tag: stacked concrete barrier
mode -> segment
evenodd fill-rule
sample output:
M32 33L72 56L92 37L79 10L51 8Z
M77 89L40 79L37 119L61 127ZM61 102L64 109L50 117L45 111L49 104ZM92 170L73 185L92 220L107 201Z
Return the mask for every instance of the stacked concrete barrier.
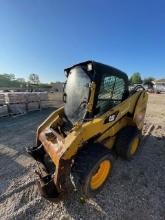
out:
M6 102L8 106L9 114L13 115L24 114L26 113L27 109L26 104L26 100L25 93L19 92L15 93L17 92L10 92L12 93L7 93L6 96Z
M39 93L40 101L40 108L43 109L48 107L46 106L48 102L48 93L46 92L42 93Z
M46 94L48 95L47 99L48 98L47 100L43 100L40 102L41 106L41 108L48 108L50 107L55 108L55 107L57 108L62 106L63 104L62 97L62 93L60 92L54 92Z
M40 108L40 98L38 93L34 92L28 93L30 92L26 93L25 92L27 107L27 111L32 111L39 110Z
M9 107L9 114L12 115L25 114L27 111L26 104L24 103L13 103L8 105Z
M1 95L0 93L0 117L3 117L8 115L8 108L6 104L5 97L6 96L2 93Z
M5 94L1 93L3 94L0 94L0 117L3 117L8 115L8 108L6 104L5 98Z
M38 93L40 100L41 101L48 101L48 92L40 92Z
M0 106L5 105L5 94L1 93L3 94L0 94L0 105L2 105Z
M8 116L8 109L7 105L4 105L0 106L0 117Z
M57 108L62 106L63 104L62 97L62 93L60 92L54 92L50 93L44 92L12 92L8 93L0 93L0 117L8 115L12 115L25 114L26 112L38 110L46 108Z
M5 94L7 95L6 98L6 102L10 104L23 103L27 102L26 101L26 98L25 93L21 92L13 92Z

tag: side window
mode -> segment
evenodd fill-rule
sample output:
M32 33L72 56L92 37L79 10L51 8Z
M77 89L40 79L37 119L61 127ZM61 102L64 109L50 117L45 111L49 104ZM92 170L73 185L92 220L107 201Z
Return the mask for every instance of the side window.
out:
M121 78L116 77L115 86L114 85L113 95L112 99L115 100L117 100L121 102L121 101L123 97L125 87L125 83L123 79Z
M125 88L125 83L123 79L115 76L116 75L104 75L102 78L101 82L100 89L98 96L97 104L96 108L98 109L98 113L103 113L107 111L111 108L120 103L122 100Z
M102 79L101 83L100 90L98 97L98 100L102 101L101 100L105 101L103 100L108 99L111 97L112 97L112 92L114 87L115 81L115 76L104 76Z

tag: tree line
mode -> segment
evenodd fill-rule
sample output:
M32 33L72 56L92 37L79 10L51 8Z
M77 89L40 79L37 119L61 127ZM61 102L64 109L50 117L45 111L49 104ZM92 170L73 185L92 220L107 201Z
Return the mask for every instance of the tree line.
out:
M0 74L0 87L5 87L10 88L14 87L15 88L25 88L31 86L37 87L37 86L41 88L44 87L48 87L49 85L45 83L41 83L39 77L39 75L34 73L30 74L27 81L23 78L16 78L14 74L10 74L4 73L5 74Z
M39 75L34 73L30 74L27 81L23 78L16 78L14 74L10 74L4 73L5 74L0 74L0 87L8 87L23 88L28 87L30 85L42 87L46 87L50 85L49 84L43 83L40 82ZM141 75L139 72L134 72L136 73L133 73L129 80L129 84L132 85L137 84L141 84L141 83L150 85L154 79L153 77L149 77L142 80Z
M139 72L134 72L136 73L133 73L129 80L129 84L132 85L136 84L140 84L144 83L142 84L152 85L152 81L156 80L155 79L154 77L148 77L143 79L145 80L142 80L141 75Z

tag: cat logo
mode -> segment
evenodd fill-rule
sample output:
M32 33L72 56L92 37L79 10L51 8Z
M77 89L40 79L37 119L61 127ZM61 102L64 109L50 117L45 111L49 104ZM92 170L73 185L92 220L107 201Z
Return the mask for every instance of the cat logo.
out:
M115 114L111 115L109 117L109 122L111 122L115 120L116 116Z
M120 111L117 111L115 112L106 118L104 123L107 123L115 121L119 112Z

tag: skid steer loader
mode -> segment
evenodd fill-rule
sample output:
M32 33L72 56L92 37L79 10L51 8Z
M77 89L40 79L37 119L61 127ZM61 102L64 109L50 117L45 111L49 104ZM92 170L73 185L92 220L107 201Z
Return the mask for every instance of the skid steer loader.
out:
M36 142L36 146L27 149L28 153L38 162L38 171L35 172L39 175L38 186L42 195L46 198L53 199L59 199L74 189L80 190L83 195L89 197L95 195L102 187L111 173L114 160L118 155L126 159L130 159L135 155L138 150L139 143L145 115L148 96L145 90L141 86L135 87L133 91L129 92L128 87L128 78L126 74L116 68L93 61L88 61L73 66L64 70L67 80L64 86L63 98L64 106L53 112L37 129Z

